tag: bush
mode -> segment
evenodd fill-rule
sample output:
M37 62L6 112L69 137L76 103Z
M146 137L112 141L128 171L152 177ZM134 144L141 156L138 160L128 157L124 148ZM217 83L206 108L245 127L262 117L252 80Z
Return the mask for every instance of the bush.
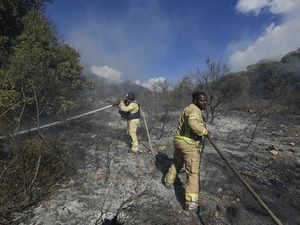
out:
M11 214L24 208L38 201L41 197L49 192L53 186L55 184L66 174L69 167L68 161L66 159L66 151L62 151L63 147L62 144L52 137L45 138L33 139L26 140L15 146L12 157L10 159L0 160L0 167L1 172L0 177L0 218L8 218Z
M224 100L224 102L229 108L240 109L246 109L249 103L249 95L250 83L248 77L244 74L230 74L232 75L227 75L220 78L217 83L218 88L220 92L220 96L223 96Z

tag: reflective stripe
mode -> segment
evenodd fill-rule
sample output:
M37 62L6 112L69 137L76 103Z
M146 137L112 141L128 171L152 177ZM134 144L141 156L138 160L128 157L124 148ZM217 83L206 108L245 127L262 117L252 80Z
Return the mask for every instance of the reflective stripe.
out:
M180 142L182 142L193 145L197 145L201 142L198 141L194 141L193 139L187 137L181 136L174 136L174 140Z
M197 193L186 193L185 196L186 201L198 201L199 199L199 194Z
M189 117L191 119L201 120L201 116L200 118L199 114L190 114Z

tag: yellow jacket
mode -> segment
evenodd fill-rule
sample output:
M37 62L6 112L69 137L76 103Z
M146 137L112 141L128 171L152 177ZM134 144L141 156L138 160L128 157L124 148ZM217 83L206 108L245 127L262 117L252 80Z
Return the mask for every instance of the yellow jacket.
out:
M125 105L124 100L121 100L119 106L121 111L129 113L130 114L126 116L127 118L127 120L138 119L140 118L140 113L139 106L135 101L131 102L128 106Z
M199 144L202 136L207 135L208 132L205 126L203 119L201 110L194 104L191 104L185 108L178 122L178 125L175 134L174 139L177 141L183 141L189 144Z

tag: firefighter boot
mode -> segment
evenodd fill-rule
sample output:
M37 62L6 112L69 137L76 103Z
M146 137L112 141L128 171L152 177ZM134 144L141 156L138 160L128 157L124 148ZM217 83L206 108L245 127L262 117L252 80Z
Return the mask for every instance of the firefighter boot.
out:
M138 142L137 141L133 141L131 147L131 151L134 153L138 153L139 151L138 146Z

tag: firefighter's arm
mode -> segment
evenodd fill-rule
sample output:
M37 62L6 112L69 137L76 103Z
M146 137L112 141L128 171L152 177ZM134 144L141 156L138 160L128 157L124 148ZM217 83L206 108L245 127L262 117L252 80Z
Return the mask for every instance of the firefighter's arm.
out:
M134 104L132 104L132 103L127 106L125 105L124 100L122 100L120 101L120 105L119 105L121 110L127 112L132 112L130 111L134 110Z
M189 125L196 134L200 136L208 135L208 132L206 128L205 127L202 117L202 115L198 113L191 113L189 116L188 121Z

